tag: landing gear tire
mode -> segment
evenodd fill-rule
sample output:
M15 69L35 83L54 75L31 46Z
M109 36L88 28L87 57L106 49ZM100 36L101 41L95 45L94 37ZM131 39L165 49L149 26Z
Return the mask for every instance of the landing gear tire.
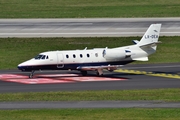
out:
M103 76L103 73L101 74L97 71L96 75L99 76Z
M87 75L87 71L81 71L82 76L86 76Z
M102 69L98 69L97 72L97 76L103 76L103 72Z
M29 78L33 78L35 70L34 72L34 70L29 74Z

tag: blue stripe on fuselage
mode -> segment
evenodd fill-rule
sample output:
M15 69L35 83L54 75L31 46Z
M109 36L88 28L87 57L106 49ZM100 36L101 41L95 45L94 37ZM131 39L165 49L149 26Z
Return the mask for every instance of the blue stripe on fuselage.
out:
M40 70L65 70L69 69L73 70L77 70L77 67L80 67L87 66L85 67L90 66L100 66L115 65L123 65L133 62L132 60L128 61L124 61L110 62L103 62L99 63L101 62L93 63L80 63L66 64L60 65L62 64L56 65L58 64L47 65L43 65L27 66L18 66L18 69L24 71Z

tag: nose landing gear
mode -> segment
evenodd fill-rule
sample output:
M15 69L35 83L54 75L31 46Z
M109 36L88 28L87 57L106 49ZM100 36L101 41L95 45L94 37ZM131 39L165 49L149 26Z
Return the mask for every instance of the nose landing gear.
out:
M35 70L32 70L30 74L29 73L29 78L33 78Z

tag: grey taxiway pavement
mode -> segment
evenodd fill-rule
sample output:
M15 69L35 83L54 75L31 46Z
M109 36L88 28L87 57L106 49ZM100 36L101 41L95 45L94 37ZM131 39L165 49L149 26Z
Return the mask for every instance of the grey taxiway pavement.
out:
M160 36L179 36L180 34L180 18L90 18L86 19L82 18L78 19L74 18L76 19L0 19L0 37L2 38L13 37L112 37L133 36L142 36L150 25L150 24L157 23L162 23L162 27L161 31Z
M106 81L96 82L98 81L92 82L83 82L56 84L31 84L27 85L27 84L16 83L12 82L0 81L0 93L6 93L27 92L31 92L54 91L65 91L88 90L125 90L142 89L175 88L180 88L180 63L173 63L171 64L149 64L143 65L139 64L133 65L129 65L122 67L122 69L131 70L145 71L154 73L153 76L144 74L140 74L132 73L134 74L129 73L109 72L105 72L105 77L114 77L125 78L128 80L122 81ZM52 102L44 102L0 102L0 109L31 109L54 108L130 108L134 107L139 108L180 108L180 103L178 102L151 101L86 101ZM23 73L16 70L0 70L0 74L19 74L28 75L28 73ZM70 71L55 71L51 72L49 71L47 72L36 72L36 74L43 74L66 73L79 73L74 71L68 72ZM92 72L88 75L93 76L96 75ZM158 74L159 75L158 76L154 76L154 74ZM159 73L163 74L160 77L159 74ZM177 76L175 77L172 76Z
M154 101L81 101L59 102L49 102L45 101L47 102L0 102L0 109L47 109L47 108L51 109L68 108L180 108L180 103L176 102L172 102Z
M134 71L138 70L137 75L136 72L130 73L128 73L128 71L124 73L120 72L112 72L104 71L104 78L108 77L111 78L122 78L126 80L114 81L89 81L79 82L81 81L70 83L63 83L41 84L25 84L12 82L2 81L0 79L0 93L4 93L25 92L35 92L56 91L68 91L95 90L126 90L141 89L172 88L180 88L180 63L173 63L169 64L134 64L130 64L123 67L122 68L122 69ZM58 74L66 74L68 73L79 74L79 71L48 71L40 72L36 71L35 75ZM23 72L16 70L2 70L1 69L0 74L10 74L29 75L29 72ZM92 71L93 72L88 72L89 77L90 76L96 76L96 73ZM154 74L144 74L144 71L149 72L150 72ZM142 71L142 73L140 72L139 71Z

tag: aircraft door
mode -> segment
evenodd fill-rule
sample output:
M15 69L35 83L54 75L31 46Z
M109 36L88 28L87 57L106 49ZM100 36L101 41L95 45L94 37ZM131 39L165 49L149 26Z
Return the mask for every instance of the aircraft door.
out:
M57 68L63 68L64 67L64 63L63 54L61 53L57 53Z

